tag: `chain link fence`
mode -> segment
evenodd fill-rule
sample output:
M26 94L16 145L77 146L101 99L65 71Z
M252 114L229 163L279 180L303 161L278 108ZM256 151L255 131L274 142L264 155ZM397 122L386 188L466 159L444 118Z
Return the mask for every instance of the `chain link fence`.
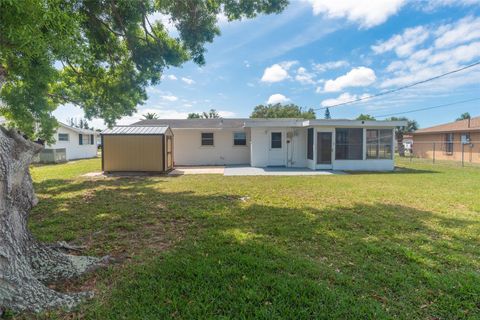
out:
M434 163L432 164L441 163L462 166L475 166L480 167L480 141L457 142L445 141L421 141L406 145L404 149L404 159L413 162ZM398 153L402 158L402 151Z

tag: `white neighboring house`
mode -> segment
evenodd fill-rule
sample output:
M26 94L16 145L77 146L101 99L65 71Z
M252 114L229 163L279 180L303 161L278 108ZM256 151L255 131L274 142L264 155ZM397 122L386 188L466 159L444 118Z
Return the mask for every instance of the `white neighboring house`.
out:
M143 120L132 125L135 126L169 126L174 134L173 140L174 162L175 166L202 165L249 165L255 167L305 167L315 170L347 170L386 171L394 169L394 147L395 143L394 130L396 126L406 126L405 121L371 121L334 119L324 120L289 119L182 119L160 120Z
M66 161L78 159L92 158L97 156L97 148L98 134L95 130L82 129L69 126L60 122L59 125L54 135L55 143L47 145L45 145L45 149L66 149Z

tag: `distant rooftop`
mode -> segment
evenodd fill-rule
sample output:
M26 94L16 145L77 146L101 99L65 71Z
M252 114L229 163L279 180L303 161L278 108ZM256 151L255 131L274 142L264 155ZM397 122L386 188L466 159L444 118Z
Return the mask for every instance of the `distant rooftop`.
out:
M480 116L474 118L456 121L427 128L416 130L415 134L431 133L452 132L476 131L480 131Z

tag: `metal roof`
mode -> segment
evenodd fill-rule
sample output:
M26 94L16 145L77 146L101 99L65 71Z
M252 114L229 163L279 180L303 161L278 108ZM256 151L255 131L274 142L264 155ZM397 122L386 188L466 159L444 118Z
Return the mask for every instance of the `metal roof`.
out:
M142 120L133 124L135 126L168 126L173 129L211 129L234 128L243 128L246 119L228 119L218 118L216 119L164 119L146 120Z
M116 126L112 128L104 130L102 133L104 135L158 135L165 134L169 128L168 126Z

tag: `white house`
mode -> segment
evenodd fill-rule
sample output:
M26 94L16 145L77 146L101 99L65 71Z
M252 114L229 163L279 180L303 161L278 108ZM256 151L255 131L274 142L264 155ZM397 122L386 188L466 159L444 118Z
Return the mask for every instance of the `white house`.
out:
M77 159L93 158L97 156L97 149L98 133L93 130L82 129L70 126L59 122L59 126L54 134L55 142L56 143L45 145L45 151L53 149L66 149L66 161Z
M394 127L407 125L404 121L321 120L289 119L185 119L161 120L143 120L132 125L135 126L169 126L174 134L174 162L176 166L201 165L248 165L256 167L280 166L287 167L307 167L313 170L322 169L345 170L394 170Z

